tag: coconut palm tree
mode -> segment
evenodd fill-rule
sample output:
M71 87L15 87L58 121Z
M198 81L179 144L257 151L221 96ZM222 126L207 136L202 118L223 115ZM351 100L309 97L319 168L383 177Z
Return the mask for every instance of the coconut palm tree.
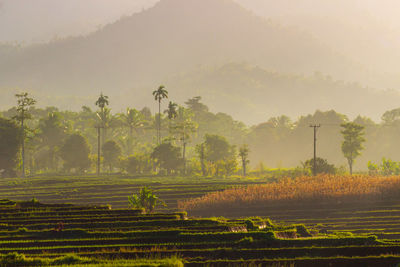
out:
M153 91L153 96L154 96L156 101L158 101L159 108L158 125L157 138L158 144L160 144L161 136L161 103L162 99L167 98L168 98L168 92L165 88L165 86L161 85L157 90Z
M103 133L102 138L103 143L105 142L106 132L105 127L106 127L105 123L106 125L105 119L106 119L108 114L106 114L107 112L106 106L110 105L109 104L108 96L103 95L103 93L102 92L98 99L94 104L100 108L100 115L98 112L97 115L101 121L101 128L103 128Z
M103 113L105 107L109 105L109 103L108 96L103 95L103 94L102 92L98 99L95 103L95 105L99 107L100 108L102 113Z

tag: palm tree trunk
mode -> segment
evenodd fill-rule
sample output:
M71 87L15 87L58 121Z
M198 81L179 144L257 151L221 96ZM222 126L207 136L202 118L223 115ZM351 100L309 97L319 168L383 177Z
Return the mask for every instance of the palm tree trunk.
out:
M161 97L159 100L159 109L158 124L158 144L160 144L161 138Z

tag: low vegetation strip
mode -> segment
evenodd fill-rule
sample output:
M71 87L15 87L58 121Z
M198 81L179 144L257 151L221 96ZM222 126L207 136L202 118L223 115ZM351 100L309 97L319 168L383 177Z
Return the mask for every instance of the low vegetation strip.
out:
M277 182L263 185L251 185L243 187L227 189L223 191L213 192L201 197L188 200L179 201L179 208L188 211L219 208L228 209L233 207L257 205L264 205L291 203L302 203L304 204L334 201L350 201L392 199L400 199L400 177L373 177L360 175L356 176L320 175L315 177L305 176L292 179L283 179Z

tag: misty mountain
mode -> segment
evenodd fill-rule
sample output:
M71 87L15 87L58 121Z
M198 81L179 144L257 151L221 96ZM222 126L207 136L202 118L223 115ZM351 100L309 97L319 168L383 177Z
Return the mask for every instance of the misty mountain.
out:
M305 75L285 74L267 70L253 65L242 63L231 63L218 67L201 67L193 71L173 77L167 83L181 102L192 94L202 96L205 102L213 110L226 112L235 118L250 123L255 123L265 121L270 117L284 114L294 119L300 114L312 114L316 109L325 110L333 109L352 118L361 114L379 121L382 114L389 109L397 108L400 102L400 93L393 90L383 91L361 86L360 84L336 80L330 76L317 72L311 75Z
M165 77L181 72L185 72L197 65L220 65L230 61L245 61L279 71L299 73L311 73L317 70L339 77L348 76L356 70L355 65L306 33L283 27L256 16L231 0L163 0L154 7L141 13L120 20L90 35L21 48L10 49L0 52L0 88L17 87L24 89L32 89L47 94L62 94L83 96L101 91L117 94L123 89L137 90L142 85L156 86L164 81Z
M353 80L357 80L365 84L380 88L394 88L398 89L400 84L399 70L400 55L397 50L400 44L400 23L398 16L399 2L395 0L326 0L322 1L306 0L293 1L289 0L236 0L242 5L259 15L268 18L277 23L310 33L317 38L352 60L365 66L370 74L360 78L353 77Z

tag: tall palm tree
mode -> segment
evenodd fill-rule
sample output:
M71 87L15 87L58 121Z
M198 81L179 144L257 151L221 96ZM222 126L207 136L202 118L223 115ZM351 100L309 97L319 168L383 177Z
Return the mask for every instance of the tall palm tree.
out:
M165 86L161 85L157 90L153 91L153 96L154 96L156 101L158 101L159 108L158 121L158 125L157 138L158 144L160 144L161 138L161 103L162 99L167 98L168 98L168 92L165 88Z
M102 92L98 99L95 103L95 105L96 105L100 108L102 113L104 112L105 105L106 106L110 105L109 104L108 96L103 95L103 94Z
M102 138L103 143L105 142L106 130L105 131L106 124L105 120L108 114L106 114L107 112L106 106L110 105L109 104L108 96L103 95L103 93L102 92L98 99L94 104L100 108L100 115L98 112L97 116L100 118L101 122L101 128L103 128L103 133Z

